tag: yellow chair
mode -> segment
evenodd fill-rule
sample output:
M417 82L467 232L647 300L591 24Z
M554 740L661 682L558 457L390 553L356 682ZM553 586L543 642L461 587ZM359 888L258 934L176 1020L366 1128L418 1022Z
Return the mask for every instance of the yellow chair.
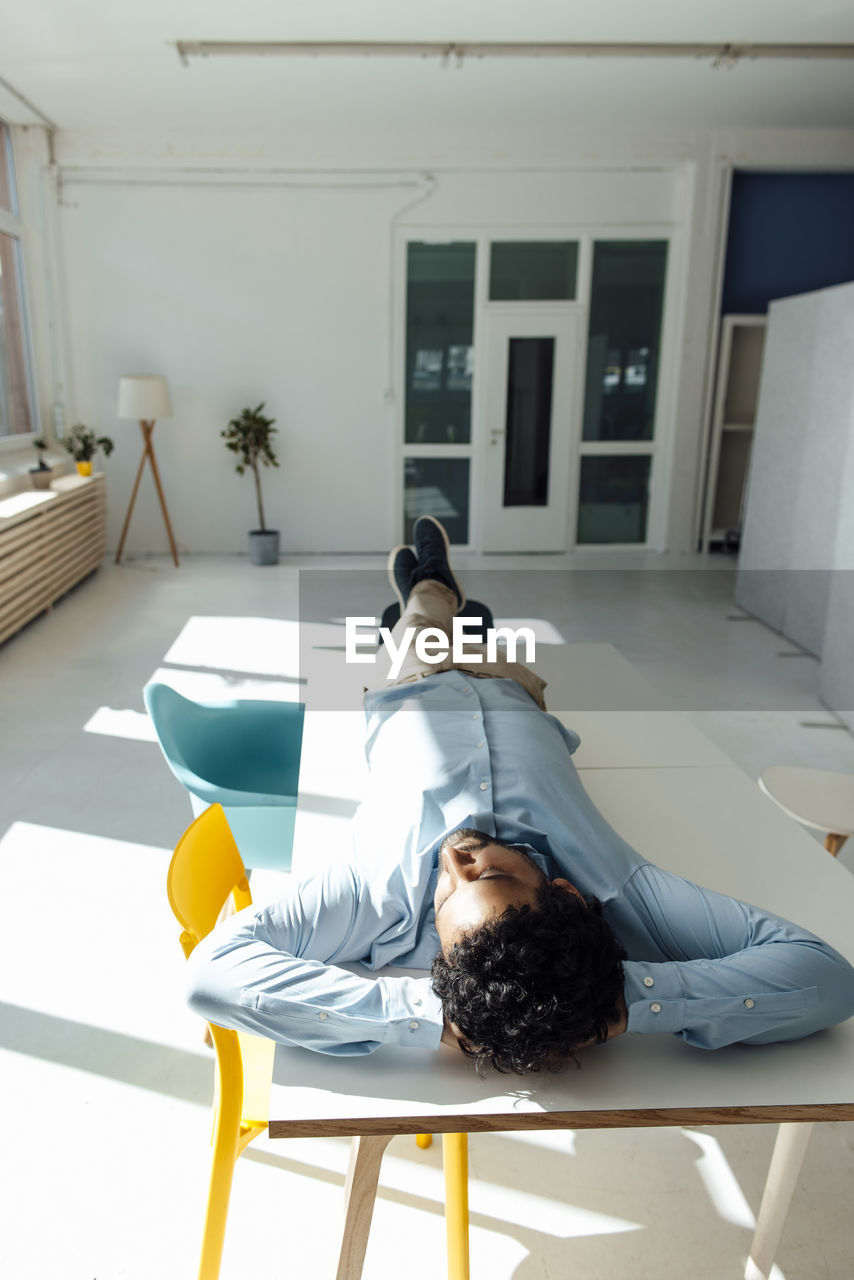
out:
M270 1040L208 1024L216 1057L214 1105L213 1150L198 1280L218 1280L235 1162L251 1141L266 1130L275 1044ZM221 805L215 803L198 816L178 842L167 874L167 893L172 910L182 927L180 942L186 958L213 928L229 895L236 911L250 905L252 900L245 869ZM383 1151L389 1139L353 1139L345 1193L345 1220L337 1280L360 1280ZM446 1192L446 1216L449 1280L468 1280L467 1134L450 1134L443 1139ZM431 1135L418 1135L418 1146L430 1146Z
M275 1042L208 1024L216 1057L212 1159L198 1280L218 1280L235 1162L247 1145L266 1129ZM177 844L167 875L167 894L173 912L183 927L180 940L186 958L199 942L212 930L229 895L238 911L252 902L246 872L220 804L214 804L193 822Z

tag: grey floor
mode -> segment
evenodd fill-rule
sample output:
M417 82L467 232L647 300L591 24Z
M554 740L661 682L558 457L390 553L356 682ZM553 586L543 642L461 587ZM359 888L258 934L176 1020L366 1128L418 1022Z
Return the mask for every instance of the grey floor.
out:
M388 599L379 558L323 558L254 570L241 557L193 557L176 570L162 558L108 565L0 649L0 843L5 899L0 944L4 1211L0 1267L13 1280L140 1280L194 1277L208 1162L211 1059L181 998L182 962L163 887L171 847L191 816L186 796L166 770L143 713L141 687L160 669L198 693L247 690L274 682L285 697L298 692L295 640L303 565L302 611L338 642L343 614L381 609ZM734 1280L741 1276L774 1135L764 1127L474 1136L471 1140L472 1275L497 1280L630 1276ZM854 771L854 738L818 700L816 662L732 606L732 564L692 558L586 557L461 560L470 594L490 602L500 619L533 620L557 641L611 643L752 777L770 763L798 762ZM254 1143L237 1167L222 1280L332 1276L347 1142L330 1139ZM850 1280L854 1270L850 1207L854 1190L854 1135L849 1125L818 1125L780 1251L778 1280ZM434 1277L444 1272L440 1151L395 1138L384 1163L365 1277ZM254 892L275 893L274 876ZM850 845L840 860L854 871Z

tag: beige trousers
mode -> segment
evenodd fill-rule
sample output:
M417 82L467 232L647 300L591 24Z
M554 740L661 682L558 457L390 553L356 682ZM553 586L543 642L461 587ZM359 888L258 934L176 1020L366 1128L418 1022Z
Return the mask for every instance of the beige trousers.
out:
M425 579L413 588L404 611L391 636L398 647L407 628L414 628L415 632L396 679L390 680L381 678L375 687L386 687L408 683L454 669L482 678L510 678L520 684L542 710L546 710L543 693L547 684L528 667L521 663L501 658L490 662L486 661L486 646L466 641L467 653L483 653L483 661L477 664L466 662L455 663L450 652L453 619L457 610L457 597L451 589L432 579ZM417 634L428 628L439 629L448 639L449 655L435 663L425 663L415 652L415 641ZM387 673L391 665L390 655L385 650L379 666Z

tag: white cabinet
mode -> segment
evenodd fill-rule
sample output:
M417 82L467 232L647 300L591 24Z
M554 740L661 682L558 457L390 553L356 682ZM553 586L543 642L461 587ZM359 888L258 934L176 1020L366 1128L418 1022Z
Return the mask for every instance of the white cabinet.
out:
M760 315L725 315L721 321L718 362L704 501L702 550L707 551L713 546L731 544L737 546L741 532L751 451L756 418L767 317Z
M102 474L87 479L72 477L62 478L67 487L59 491L26 491L0 501L0 642L4 641L40 613L47 609L73 586L100 565L105 551L105 482Z

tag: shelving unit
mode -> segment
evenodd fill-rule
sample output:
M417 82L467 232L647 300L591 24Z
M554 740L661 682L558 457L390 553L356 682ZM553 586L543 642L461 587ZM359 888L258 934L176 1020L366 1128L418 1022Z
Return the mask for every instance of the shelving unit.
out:
M740 539L753 435L757 411L766 325L765 315L724 315L721 320L718 362L704 502L702 551Z
M100 565L105 551L106 488L103 474L88 478L68 477L58 483L63 487L44 491L26 491L0 501L0 644L40 613L48 609L73 586Z

